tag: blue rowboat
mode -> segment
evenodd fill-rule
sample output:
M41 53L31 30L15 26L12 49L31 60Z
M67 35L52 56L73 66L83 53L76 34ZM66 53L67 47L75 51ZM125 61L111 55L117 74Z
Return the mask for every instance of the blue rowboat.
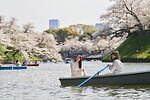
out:
M8 67L0 67L0 70L16 70L27 69L27 67L17 66L10 66Z

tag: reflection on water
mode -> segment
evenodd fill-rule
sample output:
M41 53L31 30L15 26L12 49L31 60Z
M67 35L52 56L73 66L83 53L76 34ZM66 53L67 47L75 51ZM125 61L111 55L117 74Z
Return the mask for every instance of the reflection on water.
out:
M72 97L73 98L69 97L67 97L75 100L87 100L85 99L92 100L118 100L122 99L121 100L149 100L150 96L150 87L145 88L141 88L137 87L138 88L130 87L131 88L127 87L87 87L77 88L73 87L70 87L66 88L62 88L65 89L71 93ZM60 98L65 98L66 96L62 97Z
M61 87L61 85L59 81L59 77L69 77L70 75L70 71L69 64L59 63L55 64L51 63L47 64L41 64L40 67L33 67L29 68L26 70L0 71L0 100L149 100L150 96L150 86L107 86L91 87L91 86L79 88L75 87ZM124 73L129 72L150 71L150 64L133 64L129 63L131 64L125 64L125 65L124 69L123 67ZM97 62L92 61L94 62L84 62L83 64L86 68L88 73L91 74L95 73L98 70L102 67L106 66L107 65L105 63Z

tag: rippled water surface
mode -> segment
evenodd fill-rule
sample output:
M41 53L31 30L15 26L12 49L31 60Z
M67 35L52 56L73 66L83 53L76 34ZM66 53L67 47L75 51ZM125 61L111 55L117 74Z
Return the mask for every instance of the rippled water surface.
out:
M40 67L31 67L25 70L0 70L0 100L150 100L150 86L120 86L90 87L84 87L80 88L72 87L61 87L61 85L59 81L59 77L69 77L70 75L70 71L69 64L59 63L55 64L51 63L46 63L48 64L40 64ZM129 72L150 71L150 64L139 64L131 63L129 64L125 64L125 65L123 69L123 73ZM95 61L91 62L85 62L82 64L86 67L88 74L93 74L97 71L102 67L106 65L98 61Z

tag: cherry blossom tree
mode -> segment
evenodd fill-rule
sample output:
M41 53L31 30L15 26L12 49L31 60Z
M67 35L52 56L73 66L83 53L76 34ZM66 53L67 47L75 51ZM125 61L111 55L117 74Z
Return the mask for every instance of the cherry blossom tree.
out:
M108 8L107 12L103 15L101 17L102 20L104 20L110 24L113 28L114 29L124 29L122 28L129 29L131 27L136 28L137 26L138 30L142 31L146 28L148 27L150 19L150 0L111 0L115 3L110 7Z
M26 24L23 26L24 32L25 33L33 32L34 27L35 28L33 24L29 23L27 24Z

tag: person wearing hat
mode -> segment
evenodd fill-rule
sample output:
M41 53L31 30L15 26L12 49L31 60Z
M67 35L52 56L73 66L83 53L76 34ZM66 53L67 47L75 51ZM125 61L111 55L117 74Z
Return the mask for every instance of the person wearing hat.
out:
M86 70L85 69L82 65L82 56L78 55L79 56L74 57L73 61L70 63L71 73L72 78L73 77L86 76L87 74Z
M111 58L113 62L112 65L109 65L109 69L110 73L115 74L120 73L122 70L123 64L120 59L119 52L117 51L113 51L111 54Z

